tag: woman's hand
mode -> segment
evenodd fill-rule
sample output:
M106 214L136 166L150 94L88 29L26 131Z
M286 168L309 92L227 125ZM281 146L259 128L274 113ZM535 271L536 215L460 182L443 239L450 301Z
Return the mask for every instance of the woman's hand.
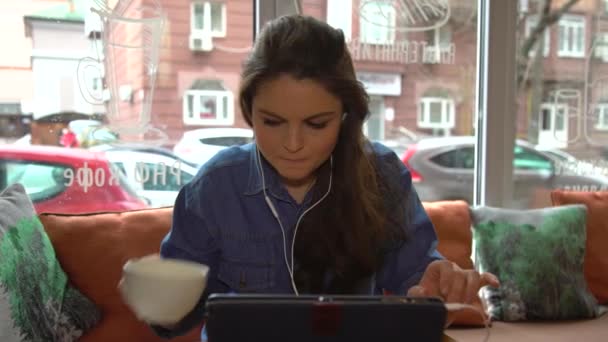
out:
M488 285L495 287L500 286L499 280L493 274L487 273L479 273L474 270L464 270L454 263L447 260L438 260L429 264L419 284L409 289L406 295L417 297L438 297L446 303L453 303L472 304L477 297L477 294L480 288ZM448 316L447 325L451 324L454 318L454 313L449 311Z

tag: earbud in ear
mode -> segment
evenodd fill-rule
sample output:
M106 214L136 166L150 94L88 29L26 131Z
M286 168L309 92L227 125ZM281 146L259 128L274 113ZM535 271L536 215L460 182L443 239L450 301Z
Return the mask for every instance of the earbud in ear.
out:
M343 113L341 120L343 122L344 122L348 114L349 113L344 112L346 113Z

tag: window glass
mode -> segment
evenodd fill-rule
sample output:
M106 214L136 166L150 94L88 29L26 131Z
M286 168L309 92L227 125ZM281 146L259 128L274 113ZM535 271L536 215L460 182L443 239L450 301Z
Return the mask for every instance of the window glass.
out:
M465 148L459 148L448 152L442 153L436 156L431 159L433 162L444 167L450 168L469 169L473 169L474 165L474 147L467 147Z
M0 55L0 126L0 145L28 145L37 153L41 146L88 151L121 145L133 155L116 161L107 154L98 156L123 195L149 207L167 204L145 191L163 191L170 184L168 172L165 187L138 181L135 177L133 162L145 162L148 172L164 161L159 157L153 161L136 159L137 146L149 146L163 150L198 168L222 148L252 142L252 134L240 110L237 98L241 67L253 44L254 0L225 1L201 0L178 1L164 0L148 1L143 8L136 0L34 0L0 3L1 43L12 48ZM356 75L369 94L369 116L364 126L364 135L392 147L401 159L409 147L427 138L450 139L454 136L470 137L474 135L477 59L477 0L444 0L423 2L375 0L278 0L259 2L259 27L271 16L301 11L342 29L355 66ZM437 183L425 170L419 170L421 181L415 184L424 201ZM83 210L120 210L110 204L121 202L108 195L98 197L106 203L92 208L79 201ZM110 187L92 184L86 191L111 192ZM463 187L463 197L469 197L473 189ZM248 129L248 134L234 133L230 129ZM68 210L66 206L55 206L54 211ZM76 175L83 166L75 166L73 171ZM416 169L414 158L409 166Z
M608 189L608 136L605 128L606 104L608 89L604 76L607 69L606 39L608 31L605 25L605 1L552 2L549 7L545 7L546 1L528 0L526 8L519 7L520 26L515 55L517 63L517 93L516 138L530 147L516 147L514 155L513 200L511 206L534 208L550 204L549 191L556 189L587 191ZM545 51L542 56L532 53L543 39L551 36L531 34L540 31L554 33L555 44L544 44Z
M64 191L66 187L65 182L64 173L69 167L61 165L43 164L32 162L14 162L8 161L3 162L7 178L5 184L21 183L25 188L27 193L32 199L32 201L39 201L53 197Z

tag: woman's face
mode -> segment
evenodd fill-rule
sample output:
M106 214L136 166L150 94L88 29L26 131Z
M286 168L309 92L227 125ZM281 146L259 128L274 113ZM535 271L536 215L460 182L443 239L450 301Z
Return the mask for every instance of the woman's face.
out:
M252 101L252 122L258 148L263 155L277 171L281 177L284 184L289 187L307 186L314 178L314 171L329 158L336 144L342 120L343 109L340 99L327 91L320 83L310 79L298 80L288 75L282 75L277 78L261 83Z

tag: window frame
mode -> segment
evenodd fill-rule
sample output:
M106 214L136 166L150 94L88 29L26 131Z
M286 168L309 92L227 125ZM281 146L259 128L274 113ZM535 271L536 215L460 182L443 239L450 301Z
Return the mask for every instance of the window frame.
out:
M451 129L455 127L455 105L454 100L448 97L424 96L420 98L418 105L418 111L417 124L419 128L434 129ZM441 123L433 123L431 120L431 113L430 108L432 103L439 103L441 106Z
M595 113L599 108L601 112L597 112L597 120L594 126L596 130L604 131L608 131L608 103L600 103L595 106L594 111Z
M225 90L188 90L184 92L182 103L183 101L183 121L185 125L222 126L229 126L234 124L235 115L234 114L234 97L231 91ZM217 118L213 119L194 118L194 115L190 116L188 101L188 96L194 96L192 103L193 113L197 112L198 107L200 112L200 96L215 96L218 107L216 108L221 108L215 113ZM222 112L221 109L225 110L227 114L227 118L218 118L218 114ZM223 108L224 104L223 97L227 98L226 102L227 106Z
M585 58L586 40L586 19L583 15L569 14L565 14L560 19L558 23L558 29L557 52L558 57ZM575 44L577 33L573 33L574 30L582 30L582 42L580 50L574 48L580 44ZM566 42L565 47L563 42L565 38ZM572 45L572 49L569 49L570 45Z
M200 29L196 28L196 15L195 8L198 4L203 6L203 23L204 21L204 10L207 8L211 9L212 4L216 4L221 6L221 31L213 30L213 17L211 17L212 22L210 26L212 28L210 33L211 37L226 37L227 31L227 16L226 5L224 2L210 1L199 0L195 0L191 2L190 9L190 36L198 38L204 37L206 33L204 28Z

